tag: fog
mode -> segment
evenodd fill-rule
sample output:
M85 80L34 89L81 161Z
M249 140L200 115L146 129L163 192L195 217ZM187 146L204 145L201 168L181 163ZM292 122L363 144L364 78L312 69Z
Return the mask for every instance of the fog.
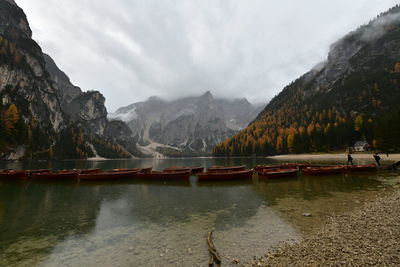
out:
M267 102L286 85L326 58L331 44L350 31L367 22L397 3L393 0L340 0L274 1L252 0L247 1L213 0L192 1L180 0L157 1L153 0L123 0L105 1L71 0L67 1L51 0L16 0L17 4L25 10L33 32L33 37L67 74L74 84L85 90L99 90L107 99L106 104L109 111L113 111L122 106L143 100L154 95L170 100L181 97L201 94L209 90L217 97L233 98L244 97L253 102Z

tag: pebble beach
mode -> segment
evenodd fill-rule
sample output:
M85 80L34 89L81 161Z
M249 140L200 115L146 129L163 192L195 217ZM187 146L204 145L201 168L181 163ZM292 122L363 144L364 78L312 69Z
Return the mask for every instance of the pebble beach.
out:
M365 204L359 209L355 211L333 216L327 224L319 231L307 237L298 243L283 243L272 249L263 257L254 260L244 266L400 266L400 193L399 189L393 189L385 195Z

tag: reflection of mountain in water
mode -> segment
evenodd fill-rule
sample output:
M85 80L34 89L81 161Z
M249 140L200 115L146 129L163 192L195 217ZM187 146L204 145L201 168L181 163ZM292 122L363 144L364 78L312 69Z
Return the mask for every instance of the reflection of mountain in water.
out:
M219 214L215 220L215 227L231 225L240 225L246 222L248 218L255 214L262 203L262 198L251 190L248 182L233 185L228 182L225 186L211 187L199 187L191 186L185 187L174 185L160 183L129 185L119 197L102 202L99 214L105 215L97 219L97 227L104 228L115 226L116 222L114 218L118 218L118 225L129 225L133 222L137 223L144 222L156 223L162 225L175 221L184 221L189 219L191 215L206 216L210 213Z
M234 231L234 229L250 229L249 223L270 225L268 231L276 232L276 225L286 224L274 213L273 209L265 210L265 205L276 205L280 199L293 198L312 200L328 196L333 192L351 192L362 189L376 188L381 183L373 179L376 175L361 175L342 175L326 177L301 177L297 179L240 181L231 182L199 183L194 178L190 182L166 182L121 181L110 183L80 183L68 182L64 183L38 182L0 182L0 254L10 254L9 247L20 242L22 238L39 238L55 236L56 241L41 248L44 254L49 253L55 245L68 243L67 240L85 240L89 237L95 238L105 232L112 232L109 242L117 242L116 236L123 229L122 233L132 234L132 231L165 231L168 237L179 233L179 227L184 226L188 232L194 231L200 236L214 227L218 232ZM20 258L25 258L31 255L32 249L11 251ZM254 234L258 234L259 228Z

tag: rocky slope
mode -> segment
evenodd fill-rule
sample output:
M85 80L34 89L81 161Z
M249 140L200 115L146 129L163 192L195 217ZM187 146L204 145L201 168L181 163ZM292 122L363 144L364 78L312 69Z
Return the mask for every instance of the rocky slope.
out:
M205 155L209 154L214 146L221 141L247 126L250 121L254 119L261 110L262 106L254 106L245 99L238 99L233 101L222 99L215 99L210 92L208 92L198 97L189 97L169 102L156 97L151 97L147 101L137 103L118 109L115 113L109 114L109 118L126 122L131 129L137 136L139 144L145 152L152 154L160 153L171 156L186 156Z
M128 150L118 143L118 138L123 142L132 137L131 132L123 131L127 136L119 135L117 139L108 134L114 123L110 124L107 119L107 112L104 104L105 98L98 92L83 92L77 87L71 84L68 77L60 70L48 55L44 55L38 44L32 40L32 34L25 13L11 0L0 0L0 112L1 116L0 131L0 158L16 159L25 158L83 158L96 156L109 157L130 157L135 151L134 147Z
M395 136L400 135L400 111L398 103L400 98L400 8L398 5L370 22L347 35L332 45L326 62L319 64L313 69L289 85L277 96L271 101L252 124L232 138L226 140L215 148L215 155L239 155L289 153L299 153L319 151L341 150L353 145L355 141L364 138L376 148L383 150L391 149L400 150L400 142Z

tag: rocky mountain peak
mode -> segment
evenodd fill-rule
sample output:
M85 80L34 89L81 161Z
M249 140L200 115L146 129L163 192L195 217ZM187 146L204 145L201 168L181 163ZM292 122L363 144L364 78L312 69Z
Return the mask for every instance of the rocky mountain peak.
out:
M235 104L244 105L251 105L251 103L246 99L248 98L241 98L239 99L235 99L234 102Z
M19 8L13 0L0 0L0 34L8 35L13 37L15 39L19 37L28 38L32 38L32 32L29 26L29 24L25 14L21 8Z
M152 102L164 102L164 100L157 96L152 96L150 97L149 97L147 101Z
M205 155L209 154L214 145L225 138L232 135L238 130L242 129L257 116L262 107L254 106L245 99L230 100L226 99L215 99L211 92L208 91L199 96L188 97L171 101L162 101L158 98L153 97L144 102L135 103L119 109L115 113L107 115L110 119L124 121L138 137L139 144L144 153L160 155L159 154L178 156L188 156Z
M210 91L206 91L201 97L201 100L205 101L209 102L208 103L213 101L214 99L214 97Z
M6 0L0 0L0 48L1 52L0 69L0 113L8 109L16 110L18 121L12 133L6 132L1 121L0 123L0 158L15 159L35 158L33 159L105 157L114 158L138 155L135 147L136 141L128 127L123 122L111 123L107 120L107 111L104 105L105 99L101 93L94 91L82 92L79 87L73 85L67 75L59 69L50 56L43 54L42 49L31 37L31 31L26 17L22 9L18 7L14 1Z
M43 54L45 60L46 68L49 74L50 74L50 78L54 81L54 84L57 90L57 93L61 102L65 105L69 105L73 99L79 96L82 92L80 88L72 84L68 76L62 71L58 67L52 58L48 54Z

